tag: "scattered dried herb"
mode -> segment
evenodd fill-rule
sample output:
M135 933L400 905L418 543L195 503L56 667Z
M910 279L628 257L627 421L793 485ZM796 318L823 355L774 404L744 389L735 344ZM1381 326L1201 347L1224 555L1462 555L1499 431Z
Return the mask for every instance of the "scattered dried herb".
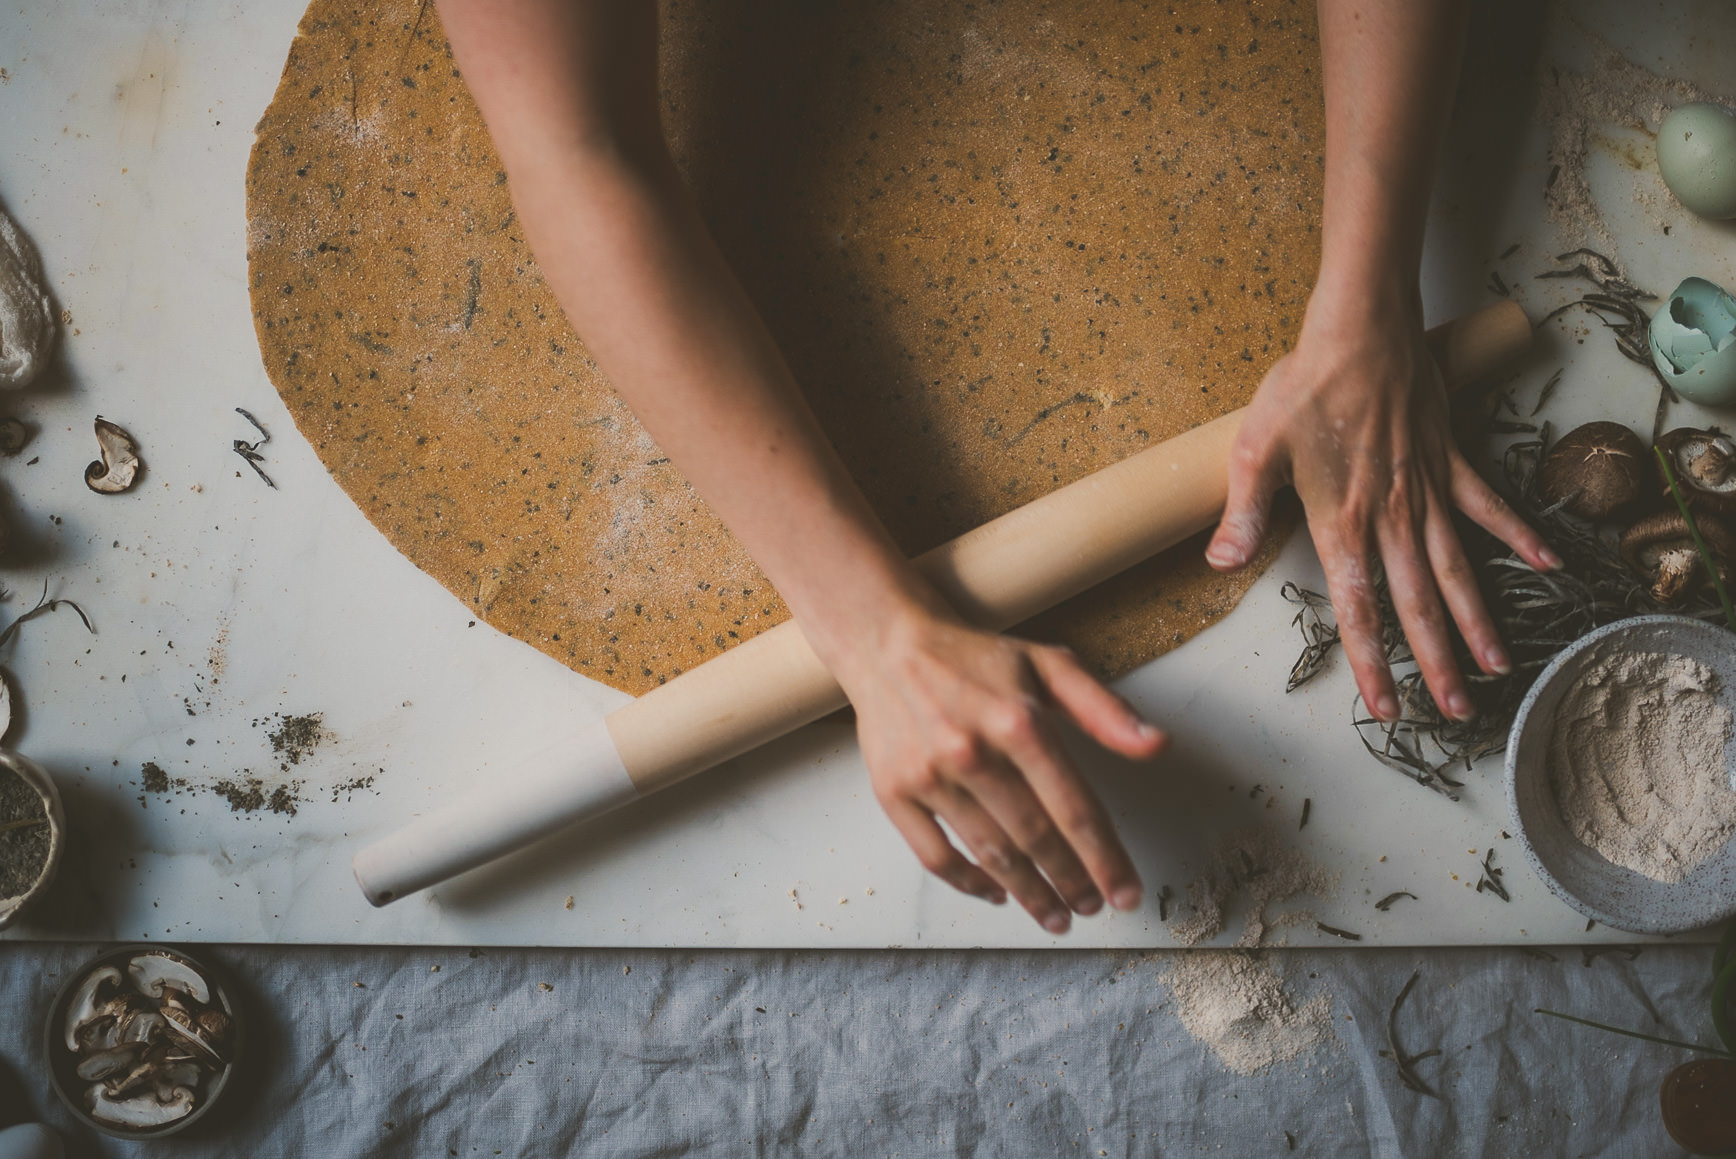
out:
M1288 1150L1292 1151L1296 1151L1297 1142L1296 1137L1290 1132L1286 1130L1283 1133L1287 1143Z
M156 762L148 761L141 766L141 782L144 789L149 792L158 793L165 793L169 790L171 782L166 772Z
M272 489L276 489L275 483L259 465L265 460L259 449L270 442L271 436L259 421L248 411L237 406L234 410L259 432L260 438L252 443L236 438L233 443L233 451L245 460L257 475Z
M1305 684L1321 671L1332 651L1341 641L1334 619L1329 618L1331 608L1329 599L1319 593L1301 588L1293 582L1286 582L1281 589L1282 598L1300 607L1291 623L1301 631L1304 642L1303 651L1291 668L1285 692L1292 692Z
M1170 902L1173 896L1171 887L1166 884L1161 887L1157 896L1160 922L1167 922Z
M1312 803L1311 798L1305 798L1302 805L1298 829L1306 829L1310 818Z
M1550 399L1561 382L1564 372L1564 368L1558 368L1544 384L1530 412L1530 416L1536 416L1541 409Z
M1548 1016L1628 1037L1663 1045L1726 1057L1734 1057L1730 1051L1720 1047L1671 1039L1622 1028L1544 1008L1534 1008L1534 1013Z
M1396 998L1389 1012L1386 1028L1387 1050L1378 1052L1381 1057L1389 1058L1394 1062L1399 1080L1407 1089L1439 1100L1440 1096L1415 1072L1413 1064L1441 1054L1439 1049L1431 1049L1415 1055L1408 1055L1399 1043L1396 1025L1400 1009L1420 976L1420 972L1415 970Z
M1491 271L1489 287L1493 292L1502 297L1510 297L1510 289L1501 277L1498 271Z
M276 717L277 725L268 731L267 737L274 753L282 759L280 770L286 772L289 766L299 764L302 758L309 755L330 735L323 726L323 713L317 712L293 716L280 714Z
M94 628L88 616L78 604L68 599L57 599L51 600L47 599L48 581L45 580L42 595L36 605L13 620L0 634L0 649L13 639L23 624L40 616L48 614L63 606L70 607L76 612L87 631L94 634Z
M1374 908L1380 911L1387 911L1394 903L1403 898L1408 898L1412 900L1417 900L1417 896L1407 891L1400 890L1387 895L1375 903Z
M1476 886L1476 892L1481 893L1487 891L1492 893L1504 902L1511 902L1511 897L1502 880L1503 870L1494 866L1493 861L1496 851L1492 846L1487 851L1481 866L1482 875Z
M1636 960L1641 951L1636 947L1609 945L1590 947L1581 947L1582 961L1582 966L1589 967L1597 958L1610 954L1620 954L1629 961Z
M1317 928L1320 932L1349 941L1362 941L1362 935L1316 921Z
M1501 261L1513 256L1521 247L1521 243L1513 243L1499 255Z

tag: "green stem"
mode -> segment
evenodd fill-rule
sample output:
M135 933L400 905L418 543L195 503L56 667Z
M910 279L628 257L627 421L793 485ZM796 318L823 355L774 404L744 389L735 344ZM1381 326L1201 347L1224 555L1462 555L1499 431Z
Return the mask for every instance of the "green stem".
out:
M0 824L0 834L18 829L47 824L46 818L26 818Z
M1699 1044L1664 1038L1618 1027L1543 1008L1535 1008L1534 1012L1617 1034L1658 1044L1675 1047L1726 1057L1733 1057L1730 1051L1721 1047Z
M1659 462L1672 495L1688 528L1694 543L1707 570L1722 607L1727 627L1736 632L1736 610L1733 606L1722 579L1719 567L1707 547L1694 518L1679 488L1674 473L1662 448L1654 445L1653 450Z

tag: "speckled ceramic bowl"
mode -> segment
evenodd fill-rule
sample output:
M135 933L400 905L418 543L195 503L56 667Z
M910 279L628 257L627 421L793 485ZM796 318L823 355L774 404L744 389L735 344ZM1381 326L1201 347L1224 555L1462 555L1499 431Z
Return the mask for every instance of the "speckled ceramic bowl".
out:
M46 863L33 885L18 897L0 899L0 930L6 929L34 902L46 892L53 880L62 857L66 840L66 821L60 796L53 780L42 767L30 759L9 749L0 748L0 765L18 776L44 798L50 831L50 843Z
M1551 891L1584 914L1607 926L1635 933L1666 934L1700 928L1736 916L1736 842L1729 842L1677 884L1660 882L1609 861L1577 840L1564 820L1548 783L1546 758L1559 704L1590 665L1625 652L1656 652L1685 655L1706 665L1718 676L1720 702L1736 714L1736 635L1718 626L1683 616L1648 615L1617 622L1592 632L1559 654L1531 687L1515 719L1507 746L1505 779L1510 813L1527 860ZM1726 775L1736 764L1736 740L1726 745Z

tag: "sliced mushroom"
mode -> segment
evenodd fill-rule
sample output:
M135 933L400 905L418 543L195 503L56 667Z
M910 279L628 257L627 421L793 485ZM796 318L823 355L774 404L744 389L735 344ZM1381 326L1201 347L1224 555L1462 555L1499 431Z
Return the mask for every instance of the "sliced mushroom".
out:
M138 1044L123 1044L118 1046L83 1056L75 1069L78 1078L89 1081L113 1079L132 1068L143 1049Z
M134 1043L145 1044L153 1042L161 1038L165 1032L166 1021L161 1014L150 1010L141 1010L132 1013L119 1028L119 1037L122 1044Z
M92 1118L109 1125L138 1130L164 1126L183 1118L193 1110L195 1098L193 1090L186 1087L174 1088L167 1100L160 1099L154 1091L147 1091L125 1099L111 1097L103 1084L97 1083L86 1090L86 1105Z
M172 1039L177 1040L190 1047L194 1056L216 1067L220 1067L225 1063L222 1054L198 1027L193 1017L183 1010L167 1005L160 1009L166 1020L165 1028Z
M1667 458L1684 497L1695 511L1706 511L1723 518L1736 518L1736 441L1716 430L1689 428L1682 428L1665 433L1658 441L1658 445ZM1659 485L1667 495L1667 482L1662 479L1660 470Z
M165 954L144 954L131 959L128 965L128 974L137 990L142 994L162 1000L170 998L169 990L178 991L189 996L201 1006L210 1002L210 988L203 976L182 960Z
M155 1093L160 1101L167 1101L173 1098L176 1090L183 1089L196 1092L202 1077L201 1069L194 1061L187 1060L175 1062L166 1062L155 1071L154 1080L156 1084Z
M1671 511L1651 516L1633 525L1621 536L1620 551L1625 560L1651 584L1652 595L1661 603L1673 606L1681 604L1708 580L1708 575L1687 524L1679 512ZM1708 513L1696 514L1695 522L1708 549L1716 561L1721 579L1730 579L1730 562L1736 559L1736 538L1718 518Z
M216 1049L222 1050L231 1028L231 1019L223 1010L209 1009L198 1014L195 1019L198 1028Z
M166 1057L167 1048L160 1046L147 1052L123 1073L108 1075L104 1081L104 1087L111 1099L125 1098L142 1090L155 1088L155 1073L168 1064Z
M94 491L110 494L124 492L132 486L142 463L137 454L137 444L124 429L98 416L95 421L95 432L102 458L89 464L84 472L87 485Z
M68 1008L64 1030L65 1043L68 1050L77 1053L80 1049L81 1031L103 1016L99 1010L121 983L122 977L118 969L106 966L92 972L80 983Z
M1611 520L1636 507L1646 496L1653 473L1647 448L1631 430L1619 423L1599 421L1582 425L1563 436L1545 455L1538 472L1538 496L1548 508L1561 503L1568 513L1593 521Z

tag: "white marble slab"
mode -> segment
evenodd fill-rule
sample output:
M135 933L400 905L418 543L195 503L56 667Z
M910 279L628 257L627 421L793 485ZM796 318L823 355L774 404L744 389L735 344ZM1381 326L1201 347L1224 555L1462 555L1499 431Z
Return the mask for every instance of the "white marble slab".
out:
M964 900L922 874L872 801L851 734L825 723L654 800L381 912L366 906L347 869L353 850L474 777L510 777L516 761L563 731L576 732L624 698L480 624L371 529L298 436L260 366L245 289L243 171L253 125L273 90L301 5L194 0L178 5L81 0L0 10L0 198L37 241L70 323L61 367L9 407L41 428L24 457L0 463L0 507L26 546L3 572L7 618L28 606L43 583L91 612L94 638L68 612L28 624L3 663L24 711L11 741L57 775L76 821L75 850L51 904L7 936L258 941L730 946L1132 946L1170 943L1155 912L1098 918L1055 940L1017 913ZM1297 643L1278 584L1320 582L1310 547L1299 539L1225 622L1123 682L1123 691L1176 733L1176 753L1153 770L1090 761L1150 884L1181 891L1218 835L1248 823L1270 823L1341 880L1336 895L1310 904L1323 920L1364 934L1363 945L1564 941L1608 937L1546 894L1505 840L1498 766L1479 768L1456 805L1369 762L1346 721L1352 690L1342 665L1293 697L1281 691ZM1483 304L1496 265L1535 314L1567 296L1567 285L1523 280L1559 248L1543 220L1544 134L1528 113L1533 46L1574 68L1595 60L1594 27L1638 60L1718 87L1730 76L1736 41L1718 3L1606 4L1480 13L1468 88L1435 208L1427 284L1434 318ZM1736 231L1664 209L1669 236L1634 197L1658 179L1623 160L1646 142L1612 129L1592 162L1598 196L1636 279L1664 291L1690 271L1736 286ZM1577 317L1549 327L1517 383L1522 398L1559 365L1568 373L1547 415L1559 424L1613 416L1649 428L1653 388ZM99 411L134 432L150 469L132 494L98 497L81 484ZM265 741L271 717L320 712L331 738L286 771ZM297 813L235 812L210 787L252 774L270 789L296 782ZM253 437L233 407L249 408L273 431L265 465L280 487L269 491L230 450L232 439ZM1472 891L1478 861L1493 841L1515 898L1509 906ZM143 792L139 770L149 760L190 787L168 795ZM1401 888L1424 900L1380 915L1371 900ZM1295 832L1302 799L1314 802L1308 829Z

